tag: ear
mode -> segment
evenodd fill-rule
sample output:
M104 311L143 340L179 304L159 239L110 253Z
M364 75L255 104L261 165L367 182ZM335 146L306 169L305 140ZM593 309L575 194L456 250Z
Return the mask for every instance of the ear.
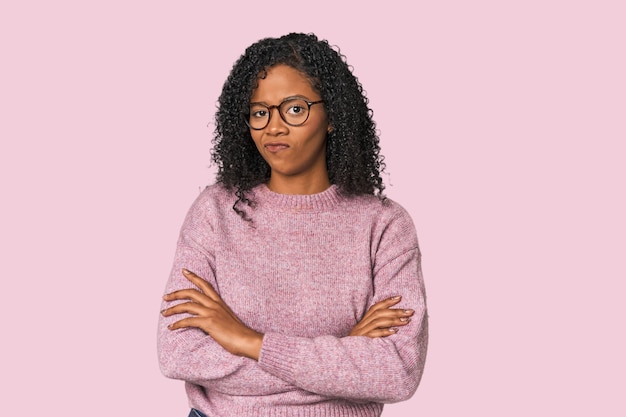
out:
M327 133L329 134L333 132L334 129L330 124L327 129Z

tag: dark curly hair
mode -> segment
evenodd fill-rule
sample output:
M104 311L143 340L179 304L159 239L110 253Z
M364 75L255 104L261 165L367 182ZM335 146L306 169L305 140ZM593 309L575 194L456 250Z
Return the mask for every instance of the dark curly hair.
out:
M252 139L243 115L249 111L250 100L259 78L263 76L270 67L280 64L288 65L306 75L323 100L331 131L328 135L326 149L326 162L330 182L337 185L341 193L348 195L372 194L384 200L384 185L380 175L384 168L383 158L380 154L379 140L367 98L360 83L348 65L344 56L330 46L327 41L318 39L315 35L293 33L277 38L265 38L251 45L235 63L223 87L216 116L216 126L213 139L212 160L218 167L217 182L232 190L238 198L233 208L243 219L248 219L240 204L254 205L247 192L270 178L270 168L258 151Z

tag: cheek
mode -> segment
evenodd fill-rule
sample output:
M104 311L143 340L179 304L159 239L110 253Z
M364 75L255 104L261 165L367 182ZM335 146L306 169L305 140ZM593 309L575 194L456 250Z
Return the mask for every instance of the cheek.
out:
M251 131L251 139L254 143L258 150L259 147L261 136L258 132Z
M316 147L325 144L327 135L327 126L317 126L316 128L308 132L307 136L309 137L309 144Z
M325 139L328 133L329 125L326 117L322 117L315 125L315 126L314 130L313 128L311 134L315 136L316 137L321 137Z

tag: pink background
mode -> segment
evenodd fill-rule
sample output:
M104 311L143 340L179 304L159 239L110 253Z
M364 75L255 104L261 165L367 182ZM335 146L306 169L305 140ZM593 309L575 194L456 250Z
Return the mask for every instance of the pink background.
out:
M260 38L294 31L313 32L341 47L367 91L380 131L388 168L388 195L404 205L414 218L421 241L432 328L427 367L418 393L409 401L387 407L384 416L625 416L624 399L625 246L626 16L622 1L473 1L389 2L373 7L337 0L295 2L241 1L213 5L210 1L3 2L0 8L0 135L2 319L0 415L187 416L183 384L160 376L155 349L157 313L183 215L201 188L213 181L208 165L213 112L224 79L245 47Z

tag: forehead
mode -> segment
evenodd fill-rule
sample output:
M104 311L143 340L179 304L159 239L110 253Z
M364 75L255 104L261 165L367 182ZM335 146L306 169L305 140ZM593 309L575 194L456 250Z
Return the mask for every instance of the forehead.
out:
M258 78L257 87L252 91L251 102L262 102L272 104L277 104L287 97L294 96L302 96L311 100L320 99L319 95L314 89L308 76L290 66L280 64L269 68L268 67L267 71Z

